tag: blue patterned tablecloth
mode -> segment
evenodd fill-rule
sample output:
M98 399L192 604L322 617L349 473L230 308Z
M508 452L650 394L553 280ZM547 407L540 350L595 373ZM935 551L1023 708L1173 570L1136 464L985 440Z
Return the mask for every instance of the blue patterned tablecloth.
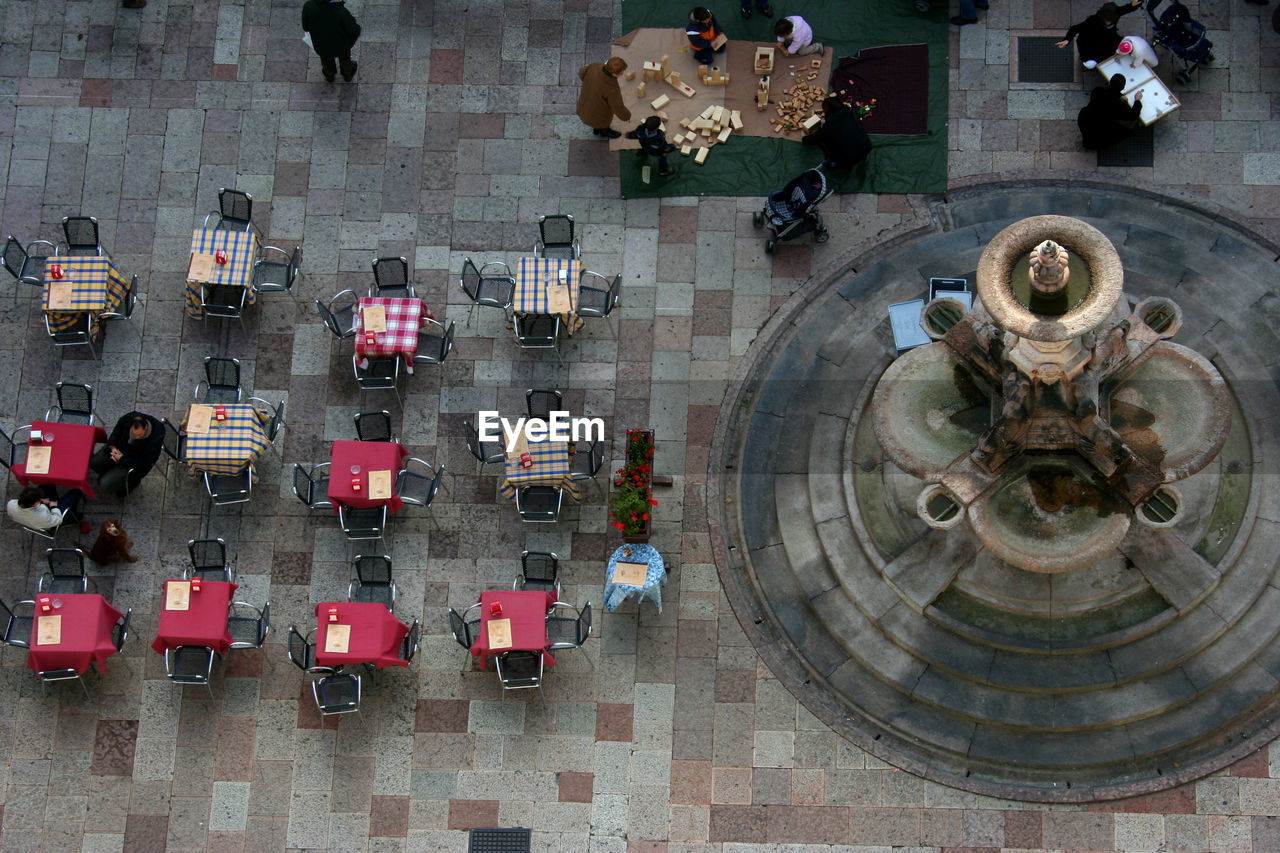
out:
M666 583L667 575L662 557L656 549L646 544L633 544L620 547L612 554L608 562L607 575L603 598L606 611L613 611L633 594L637 594L638 604L646 598L651 599L661 612L662 605L661 594L661 585ZM625 584L614 584L613 578L616 565L621 560L628 562L647 563L648 568L644 586L638 587ZM623 548L629 548L631 552L630 556L623 557Z

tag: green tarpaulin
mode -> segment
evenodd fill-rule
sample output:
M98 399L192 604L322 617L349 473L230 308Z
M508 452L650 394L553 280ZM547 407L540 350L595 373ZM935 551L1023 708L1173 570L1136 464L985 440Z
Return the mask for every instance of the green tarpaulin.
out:
M817 41L835 49L836 61L866 47L924 42L929 46L929 134L922 136L872 136L873 149L866 163L848 176L840 175L841 192L926 193L946 190L948 94L948 29L946 4L935 0L930 14L917 13L911 0L808 0L797 10L774 0L775 18L764 18L757 10L749 20L740 17L737 0L710 7L731 40L771 41L773 23L784 14L801 14L812 27ZM677 154L671 159L677 174L668 178L658 178L654 159L650 185L642 184L640 165L633 151L619 151L622 194L624 198L687 195L763 196L781 188L789 179L822 161L818 149L782 139L735 136L727 145L717 146L706 164L700 166ZM641 27L683 27L693 3L688 0L622 0L622 33Z

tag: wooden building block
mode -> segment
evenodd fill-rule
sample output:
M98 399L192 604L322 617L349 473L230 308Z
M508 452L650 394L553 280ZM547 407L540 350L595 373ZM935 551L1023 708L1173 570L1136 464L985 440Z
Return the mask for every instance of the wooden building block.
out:
M659 111L657 114L659 118L665 122L669 117L665 111Z
M727 142L732 132L731 128L724 128L719 134L717 138L719 142Z
M631 81L635 80L637 74L633 71L629 71L626 75L626 80Z
M651 102L652 109L657 110L664 106L670 102L670 97L664 94L659 96Z
M811 115L810 117L801 122L801 126L806 130L811 130L821 122L821 118L816 115Z
M646 95L646 85L643 81L637 85L637 98L644 98Z
M688 98L694 97L697 91L687 85L682 83L677 89L682 94Z
M712 121L717 124L722 124L726 112L723 106L716 106L711 117Z
M741 114L739 110L732 110L730 116L730 124L735 131L742 130L744 126L741 118Z
M663 78L663 79L674 88L679 89L684 85L681 76L678 72L672 72Z
M701 164L705 163L709 149L707 148L700 148L694 158L696 163Z
M650 183L651 168L648 164L642 167L641 172L642 181L645 185Z
M766 75L772 73L774 64L774 58L775 50L771 47L757 47L753 66L756 74Z
M692 146L688 144L683 144L680 149L680 153L684 156L689 156L692 151Z
M715 107L714 105L706 108L700 113L699 118L704 119L710 119L714 113Z
M663 79L665 79L672 74L670 67L669 55L663 55L659 64L659 69Z
M682 118L680 121L680 125L688 129L692 128L692 123L690 119L686 118Z

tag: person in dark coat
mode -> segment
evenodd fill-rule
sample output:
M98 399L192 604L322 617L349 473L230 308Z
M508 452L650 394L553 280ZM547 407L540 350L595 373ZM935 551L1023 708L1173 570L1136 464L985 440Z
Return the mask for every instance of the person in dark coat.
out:
M321 60L322 72L326 81L334 82L339 66L344 80L350 82L355 76L358 64L351 59L351 49L359 38L361 27L341 0L307 0L302 9L302 29L311 35L313 48Z
M658 159L659 175L665 177L674 174L669 165L668 154L675 150L675 145L668 142L661 128L661 117L654 115L648 118L635 129L626 134L626 138L638 140L640 147L637 155L642 158L655 155Z
M1127 14L1139 8L1141 0L1133 0L1130 4L1120 7L1114 2L1104 3L1097 12L1080 23L1070 27L1063 39L1056 44L1060 48L1065 48L1075 39L1080 59L1086 68L1093 68L1099 62L1107 59L1114 55L1122 38L1116 28L1120 16Z
M158 460L163 449L164 426L158 419L136 411L132 411L120 418L112 431L106 444L93 454L89 464L99 475L99 483L102 488L121 496L137 486Z
M869 137L851 108L838 97L830 96L825 99L822 105L824 120L820 127L802 138L803 145L819 145L825 156L824 165L840 170L849 169L866 159L872 147Z
M1117 74L1111 77L1107 86L1099 86L1092 91L1090 101L1078 114L1078 123L1082 136L1083 146L1087 149L1095 150L1107 147L1126 138L1136 130L1142 107L1140 91L1135 96L1135 102L1131 105L1126 102L1123 96L1126 79L1123 75Z
M704 7L698 6L691 10L685 33L691 47L695 61L703 65L709 65L713 62L715 53L723 53L727 46L727 41L720 44L718 48L713 44L723 33L712 13Z
M627 63L620 57L613 57L604 63L593 63L582 67L577 71L582 84L576 107L576 113L582 122L593 129L593 134L609 139L618 138L622 133L609 127L615 115L623 121L629 121L632 115L623 102L618 79L626 71Z

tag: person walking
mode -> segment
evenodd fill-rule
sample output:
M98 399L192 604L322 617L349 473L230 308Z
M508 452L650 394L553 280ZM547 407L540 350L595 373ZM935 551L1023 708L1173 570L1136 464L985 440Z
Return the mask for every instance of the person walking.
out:
M621 137L621 133L609 127L615 115L624 122L631 120L631 114L624 104L618 78L627 68L626 61L619 57L611 57L606 63L591 63L580 68L578 73L582 86L577 103L576 112L582 122L593 129L595 135L610 139Z
M302 29L309 34L313 48L320 58L324 80L333 82L340 67L344 81L350 82L356 75L358 64L351 59L351 50L360 36L361 27L341 0L306 0L302 10Z

